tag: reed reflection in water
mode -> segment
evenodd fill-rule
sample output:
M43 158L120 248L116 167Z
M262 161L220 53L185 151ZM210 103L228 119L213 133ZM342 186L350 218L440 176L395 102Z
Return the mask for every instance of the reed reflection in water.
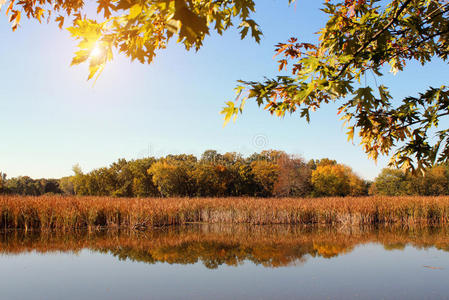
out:
M0 274L0 299L233 299L269 299L330 298L334 299L361 298L389 298L393 299L434 298L447 299L449 295L449 227L344 227L340 229L326 227L196 224L187 226L159 228L151 231L83 231L70 233L9 231L0 233L0 264L4 272Z
M0 234L0 254L17 254L31 252L43 253L60 252L78 252L85 248L102 253L110 253L122 260L130 260L149 263L164 262L164 263L191 264L201 261L207 268L216 268L223 264L234 266L248 261L268 267L279 267L304 262L308 256L330 258L350 252L358 245L370 243L382 244L385 250L403 249L408 245L421 249L432 247L449 252L449 227L344 227L340 229L327 227L305 226L286 226L282 225L268 226L200 224L186 226L168 227L143 232L130 230L120 231L113 230L93 231L81 231L69 233L59 232L39 232L5 231Z

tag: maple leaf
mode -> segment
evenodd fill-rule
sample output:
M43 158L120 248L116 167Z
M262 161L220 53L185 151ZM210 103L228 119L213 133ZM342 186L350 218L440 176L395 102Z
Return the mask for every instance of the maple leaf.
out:
M114 4L110 3L112 2L108 0L98 0L97 3L98 3L97 12L98 13L100 13L103 9L104 13L103 14L105 18L109 18L111 15L111 9L114 10L115 8Z

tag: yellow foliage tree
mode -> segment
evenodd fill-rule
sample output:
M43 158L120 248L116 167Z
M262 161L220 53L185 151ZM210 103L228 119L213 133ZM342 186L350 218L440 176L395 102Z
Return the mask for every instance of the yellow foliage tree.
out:
M259 190L255 196L272 196L273 194L275 183L277 182L279 174L279 167L276 163L268 161L262 160L258 160L260 161L255 161L251 163L251 167L255 182L259 185Z
M314 196L345 196L349 195L354 196L358 196L366 194L367 189L364 181L353 172L351 168L340 164L324 164L322 165L318 165L316 169L312 173L312 178L313 192Z

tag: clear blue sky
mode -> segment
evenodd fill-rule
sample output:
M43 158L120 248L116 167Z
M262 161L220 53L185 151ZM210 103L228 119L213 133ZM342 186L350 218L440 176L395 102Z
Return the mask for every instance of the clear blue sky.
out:
M25 20L16 32L12 32L2 10L0 20L0 125L0 171L6 172L9 176L28 175L35 178L71 175L71 166L78 162L85 171L108 165L119 158L131 159L151 155L158 156L174 153L191 153L197 155L208 149L215 149L221 152L236 151L246 155L266 149L277 149L302 156L306 159L328 157L350 166L361 176L372 180L386 164L388 158L381 158L377 164L367 158L360 145L348 143L342 125L336 114L336 105L325 106L313 115L310 125L296 115L277 120L251 102L236 123L223 127L222 117L219 113L225 102L234 99L234 89L237 79L257 80L276 75L277 67L273 54L275 44L294 35L305 41L315 41L314 33L325 24L324 15L319 11L320 1L297 1L296 7L287 5L287 0L258 1L256 18L265 35L260 45L249 39L241 41L237 32L232 30L221 36L213 35L207 38L204 46L198 53L185 51L180 45L173 43L164 51L159 53L152 65L142 65L119 55L106 68L95 85L87 81L87 66L69 67L76 43L65 30L59 30L55 24L42 24ZM411 63L408 71L396 76L386 75L377 82L389 85L395 97L413 95L431 85L440 86L449 78L447 64L435 62L423 68ZM263 147L258 146L254 139L262 140Z

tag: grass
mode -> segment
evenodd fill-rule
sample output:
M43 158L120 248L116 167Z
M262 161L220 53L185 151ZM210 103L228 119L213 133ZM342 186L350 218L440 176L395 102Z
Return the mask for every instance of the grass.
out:
M280 224L324 224L361 225L384 224L449 224L449 197L374 197L320 198L307 199L293 198L153 198L144 199L128 198L43 196L39 197L0 196L0 229L8 229L69 230L94 227L114 227L144 229L155 226L180 225L194 222L217 223Z

